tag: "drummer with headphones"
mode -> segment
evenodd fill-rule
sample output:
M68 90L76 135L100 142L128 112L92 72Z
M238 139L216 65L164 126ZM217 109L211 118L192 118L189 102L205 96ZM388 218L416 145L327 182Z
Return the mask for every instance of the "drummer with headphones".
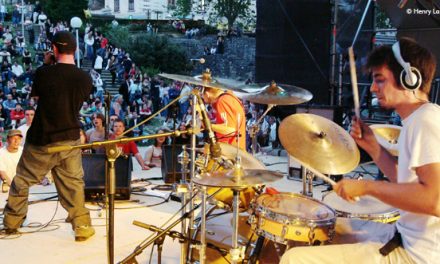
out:
M400 210L400 219L393 225L374 222L360 223L350 219L345 227L337 227L335 240L338 240L338 232L342 233L340 241L334 241L339 244L320 247L299 247L289 250L282 258L281 264L297 263L439 263L440 257L440 107L427 101L436 68L436 60L432 53L409 38L403 38L392 46L382 46L377 48L369 55L367 65L372 74L373 80L371 92L375 93L382 108L396 110L403 120L403 125L398 142L399 155L397 159L378 143L371 129L363 122L354 118L350 133L358 145L366 151L390 181L376 181L343 179L334 186L334 191L344 199L355 202L357 196L371 195Z

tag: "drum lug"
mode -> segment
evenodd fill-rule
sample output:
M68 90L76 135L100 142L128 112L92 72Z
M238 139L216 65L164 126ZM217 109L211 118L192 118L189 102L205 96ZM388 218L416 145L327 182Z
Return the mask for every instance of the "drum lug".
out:
M328 234L329 238L328 242L331 243L336 233L334 225L331 227L330 226L329 232Z
M310 229L309 230L308 236L309 240L309 245L313 245L313 243L315 236L315 231L314 233L316 226L316 224L314 223L310 223L309 226Z

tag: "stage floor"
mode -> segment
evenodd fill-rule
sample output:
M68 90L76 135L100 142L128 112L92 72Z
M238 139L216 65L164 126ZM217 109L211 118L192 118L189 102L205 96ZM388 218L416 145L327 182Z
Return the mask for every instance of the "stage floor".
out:
M0 263L77 263L86 264L107 263L107 252L105 210L98 204L89 203L85 204L91 211L91 215L96 235L84 242L75 242L71 225L65 222L66 212L55 199L47 201L30 204L25 227L20 229L21 235L2 236L0 240ZM131 201L118 201L115 206L115 231L114 246L115 262L119 262L132 253L138 244L154 233L132 224L134 220L152 225L161 226L180 208L181 204L172 200L155 206L150 206L161 202L163 199L132 194ZM285 175L282 180L267 185L275 188L280 191L285 192L299 193L302 189L302 183L299 179L293 180L287 179L288 163L287 157L259 155L259 159L266 164L267 169L281 172ZM162 263L167 264L179 263L180 253L180 245L178 241L167 237L163 246ZM55 188L52 184L47 186L38 185L31 188L30 202L56 196ZM135 160L132 180L155 177L161 177L160 167L143 172ZM151 246L135 258L140 263L149 263ZM324 190L328 187L323 185L314 187L314 198L320 201ZM146 182L139 182L132 185L149 189L155 185L164 183L160 181L151 181L152 185L148 186ZM0 193L0 207L2 212L8 195ZM157 263L157 252L155 247L150 263ZM179 224L174 230L180 230Z

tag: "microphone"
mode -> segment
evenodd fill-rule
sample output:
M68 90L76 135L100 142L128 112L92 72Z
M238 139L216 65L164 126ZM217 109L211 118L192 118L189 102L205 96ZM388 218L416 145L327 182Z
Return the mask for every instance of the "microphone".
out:
M200 62L198 63L203 64L207 61L203 58L198 58L200 59L190 59L190 61L195 62Z
M208 117L206 109L202 99L200 96L197 96L198 102L198 104L200 108L201 117L208 135L208 136L210 143L210 151L213 158L217 158L221 157L221 148L217 141L215 137L214 131L212 129L211 123L209 117Z

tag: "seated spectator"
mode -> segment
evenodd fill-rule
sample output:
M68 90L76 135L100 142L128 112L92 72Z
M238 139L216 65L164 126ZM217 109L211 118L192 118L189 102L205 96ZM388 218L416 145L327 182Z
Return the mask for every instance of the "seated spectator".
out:
M81 107L79 114L80 112L80 117L82 118L84 127L90 127L91 123L91 118L93 111L90 107L88 103L87 102L83 102L83 104L82 109Z
M20 130L9 130L7 137L7 146L1 149L0 150L0 177L3 183L2 186L2 192L7 192L12 182L13 177L16 175L16 168L22 153L22 148L20 145L23 137Z
M13 65L11 67L11 71L14 77L20 80L23 80L23 76L24 72L23 67L21 65L20 66L16 60Z
M145 164L150 167L161 167L162 153L162 144L167 144L166 140L167 142L168 137L162 136L164 137L159 137L154 139L154 144L148 147L147 148L145 153L144 160ZM161 128L163 129L158 129L155 134L160 134L164 133L169 132L167 129Z
M25 116L24 111L20 103L17 103L15 108L12 111L11 109L10 115L11 125L13 129L17 128L21 123Z
M21 143L22 147L24 145L27 134L27 132L29 129L33 121L35 114L35 109L31 108L24 110L25 114L25 119L26 123L18 127L17 129L21 131L23 138L22 142Z
M92 115L93 123L93 128L90 129L85 132L87 140L90 143L98 141L104 141L105 139L105 118L103 114L99 113L95 113ZM105 153L105 149L103 148L93 150L97 153Z
M7 120L8 122L8 117L6 111L4 109L2 104L0 104L0 133L4 132L5 130Z
M133 141L132 141L125 143L117 144L117 147L121 149L124 154L133 154L136 159L143 170L147 170L150 169L145 163L143 159L141 154L139 152L136 143ZM113 132L110 136L109 139L118 139L123 137L122 133L123 134L125 130L125 126L124 122L120 119L116 119L113 123Z

